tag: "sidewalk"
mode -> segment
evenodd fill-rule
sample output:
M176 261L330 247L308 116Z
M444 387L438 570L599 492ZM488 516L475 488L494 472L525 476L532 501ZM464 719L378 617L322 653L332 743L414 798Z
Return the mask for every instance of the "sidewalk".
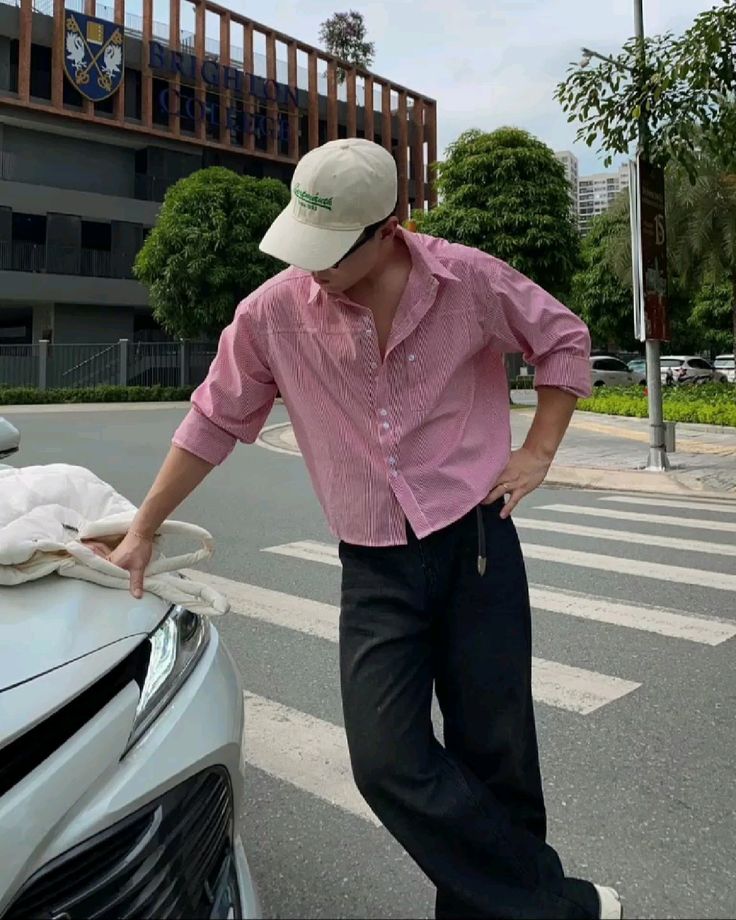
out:
M671 471L664 473L647 472L645 468L648 457L648 420L576 412L547 479L550 484L569 487L703 497L736 501L736 429L704 425L678 423L676 429L676 452L670 456ZM187 410L189 402L123 403L16 406L0 406L0 415L117 411L174 409ZM514 407L511 413L512 443L515 448L522 444L533 419L536 396L535 391L513 390ZM290 423L267 426L258 442L261 447L291 454L299 454Z
M692 496L736 500L736 430L703 425L678 424L676 431L676 452L670 456L671 470L666 473L647 472L645 468L648 457L648 420L576 412L546 481L551 484L581 488ZM512 398L516 406L511 413L512 442L514 449L522 445L533 419L536 394L532 391L513 391ZM257 443L269 449L292 454L299 454L291 425L287 423L266 427Z
M648 420L577 411L574 415L569 429L548 477L548 481L554 484L606 489L618 489L675 494L707 493L736 500L736 430L717 426L680 423L676 424L676 452L669 457L671 468L666 474L645 471L648 455ZM522 444L533 418L536 399L536 392L515 390L512 394L514 405L523 407L512 410L512 431L514 448Z

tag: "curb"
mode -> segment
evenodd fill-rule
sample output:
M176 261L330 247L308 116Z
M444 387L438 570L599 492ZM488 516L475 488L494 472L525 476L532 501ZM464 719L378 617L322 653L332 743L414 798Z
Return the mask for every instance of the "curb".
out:
M108 411L177 409L185 409L190 407L190 401L140 402L124 402L85 403L56 403L17 405L0 405L0 416L19 414L40 414L54 412L91 412Z
M724 492L700 490L682 482L675 473L660 473L641 471L559 466L553 464L545 480L545 484L601 491L615 491L648 493L654 497L665 495L721 501L736 502L736 491Z
M603 491L634 492L658 496L667 495L685 498L696 498L718 501L736 502L736 492L722 492L699 490L684 482L673 472L659 474L645 471L608 469L564 466L552 464L543 484L549 485ZM255 444L261 447L278 453L301 456L300 452L289 436L292 430L289 422L274 424L263 429ZM279 436L286 433L286 438Z

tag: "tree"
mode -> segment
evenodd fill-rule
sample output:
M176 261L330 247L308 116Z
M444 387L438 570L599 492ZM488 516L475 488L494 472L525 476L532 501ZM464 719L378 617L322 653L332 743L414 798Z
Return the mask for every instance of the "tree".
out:
M695 296L691 317L691 323L699 332L700 341L713 353L734 352L733 311L734 300L732 286L727 283L716 284L712 282L705 282L700 288Z
M646 123L648 132L648 155L652 162L662 165L676 161L693 179L701 153L706 152L718 159L724 155L728 158L736 145L736 110L733 105L736 86L734 51L736 44L736 4L731 0L723 0L722 5L701 14L681 37L676 37L671 33L648 38L643 43L630 39L612 60L600 62L591 70L573 64L565 81L558 85L556 95L571 122L581 122L576 139L592 147L596 140L600 141L599 153L606 151L605 166L610 165L616 154L627 154L638 138L640 119Z
M570 305L588 325L594 345L612 350L636 348L633 321L633 305L629 247L629 272L628 283L614 267L621 239L627 237L629 230L628 206L617 202L612 209L594 219L581 247L581 268L572 278Z
M732 160L730 170L721 166L722 159L707 155L700 158L695 182L688 181L682 173L675 169L670 170L667 222L670 250L685 283L700 290L694 313L697 322L710 324L710 338L715 342L724 341L724 287L729 291L725 298L730 299L730 350L736 350L736 159Z
M502 128L489 134L473 129L465 132L449 147L446 160L436 165L437 185L443 202L429 212L415 211L414 218L420 231L478 248L504 260L558 297L566 296L578 254L579 240L571 208L570 191L563 168L549 147L525 131L513 128Z
M345 12L335 13L321 24L319 38L327 51L344 61L367 70L373 62L375 51L374 44L366 40L367 31L363 15L355 10ZM347 78L344 69L338 68L337 75L338 81L342 83Z
M137 278L148 286L154 317L169 333L182 338L217 335L229 323L238 302L284 266L259 251L258 244L273 220L289 202L289 191L281 181L243 176L220 166L199 171L180 181L168 190L156 224L136 258L134 272Z
M713 160L702 157L696 169L697 178L693 185L682 168L670 167L666 172L666 186L669 280L668 304L672 333L671 348L676 351L720 351L733 349L733 305L736 299L733 283L733 255L736 236L736 206L732 176L721 172ZM612 342L624 348L633 336L631 243L628 195L622 193L607 212L594 220L582 246L581 270L573 277L571 305L587 321L595 341L610 347Z

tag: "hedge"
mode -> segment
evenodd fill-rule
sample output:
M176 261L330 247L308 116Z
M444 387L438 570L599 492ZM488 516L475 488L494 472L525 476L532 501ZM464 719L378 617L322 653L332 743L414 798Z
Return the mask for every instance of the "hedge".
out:
M67 403L148 402L184 401L189 399L194 387L138 386L102 386L86 388L64 388L43 390L27 387L0 387L0 405L62 404Z
M707 384L709 385L662 387L664 420L736 427L736 386L729 384ZM644 388L637 386L625 388L597 387L590 399L579 400L577 408L583 411L622 416L646 418L648 414L648 402Z

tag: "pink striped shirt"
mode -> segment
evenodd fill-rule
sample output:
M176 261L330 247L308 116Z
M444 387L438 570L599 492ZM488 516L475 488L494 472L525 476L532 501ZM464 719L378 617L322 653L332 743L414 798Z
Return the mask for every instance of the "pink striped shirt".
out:
M584 323L553 297L502 261L476 250L419 234L403 233L412 257L412 270L394 319L383 362L371 310L346 299L325 295L307 272L289 267L241 302L231 325L224 330L206 381L192 394L192 408L174 435L173 443L214 464L224 461L238 441L253 443L267 419L278 389L288 410L309 474L334 536L363 546L406 544L406 519L420 538L457 520L487 496L510 457L510 415L503 354L520 351L535 368L535 385L555 386L582 397L590 393L589 334Z

